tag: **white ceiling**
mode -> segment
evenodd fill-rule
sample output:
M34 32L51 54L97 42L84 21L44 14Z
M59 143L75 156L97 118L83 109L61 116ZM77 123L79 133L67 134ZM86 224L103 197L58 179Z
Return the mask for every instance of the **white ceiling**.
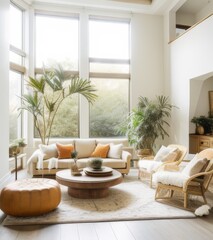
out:
M69 5L85 7L94 7L111 10L121 10L131 12L137 12L151 14L162 14L168 9L175 4L179 2L184 2L184 0L153 0L152 1L151 5L146 3L152 0L26 0L25 0L26 2L35 3L50 3L64 5ZM187 0L182 6L179 10L180 11L193 14L199 11L203 6L207 4L213 0Z
M152 0L152 4L143 4L142 2L146 1L147 2L149 0L116 0L66 0L25 0L26 2L35 3L50 3L64 5L69 5L87 7L94 7L111 10L121 10L129 12L138 12L150 14L162 14L168 7L171 3L179 1L180 0Z
M203 7L213 1L211 0L190 0L186 1L179 10L181 12L195 14L200 11Z

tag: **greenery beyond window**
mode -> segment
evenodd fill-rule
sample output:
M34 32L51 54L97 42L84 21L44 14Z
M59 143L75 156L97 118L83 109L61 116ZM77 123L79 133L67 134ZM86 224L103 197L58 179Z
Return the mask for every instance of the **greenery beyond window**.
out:
M117 128L122 119L126 117L128 110L128 86L129 80L111 79L92 79L92 83L95 85L98 90L97 93L99 97L96 101L90 108L90 137L113 137L120 136L120 133L118 133Z
M89 54L90 68L90 79L98 90L98 99L90 108L90 112L89 137L116 137L121 135L117 130L118 125L129 112L129 91L130 69L129 46L129 22L124 20L116 21L114 18L113 20L91 17L89 24L89 41L90 45L89 49L90 55Z

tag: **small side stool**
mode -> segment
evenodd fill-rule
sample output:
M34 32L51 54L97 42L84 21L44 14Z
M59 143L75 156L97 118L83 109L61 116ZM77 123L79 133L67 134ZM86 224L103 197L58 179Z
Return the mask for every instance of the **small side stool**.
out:
M3 212L9 215L19 217L35 216L43 214L51 211L55 209L59 204L61 200L61 191L60 186L56 180L40 178L34 178L30 179L25 179L19 180L9 184L1 190L0 197L0 207Z

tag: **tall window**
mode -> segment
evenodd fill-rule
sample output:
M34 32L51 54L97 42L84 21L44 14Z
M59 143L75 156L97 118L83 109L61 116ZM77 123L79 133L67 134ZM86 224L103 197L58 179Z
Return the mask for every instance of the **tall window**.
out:
M79 26L79 21L77 16L71 17L56 16L44 15L37 14L36 17L36 72L37 74L41 73L43 65L47 68L52 67L58 64L62 66L64 70L78 74L78 48L79 40L78 36ZM61 105L54 121L51 137L78 137L79 133L79 129L78 96L74 95L72 98L66 99ZM38 137L38 136L35 132L35 136Z
M118 21L110 19L103 19L91 17L89 21L89 53L90 73L89 73L91 81L95 84L98 91L99 98L90 108L90 137L115 137L119 135L117 132L117 127L119 124L127 114L129 110L129 91L130 69L129 44L130 32L129 30L130 26L129 22L124 20Z
M16 5L11 4L10 7L10 64L9 87L9 103L10 135L10 141L13 141L14 139L22 137L22 115L19 116L18 109L21 105L20 99L22 88L23 78L25 71L24 63L24 59L26 55L24 51L23 37L24 33L23 24L24 23L23 19L24 11Z

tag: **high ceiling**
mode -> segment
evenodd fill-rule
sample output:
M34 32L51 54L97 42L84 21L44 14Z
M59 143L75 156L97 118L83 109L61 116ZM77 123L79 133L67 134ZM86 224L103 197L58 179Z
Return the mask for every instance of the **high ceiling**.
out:
M141 4L146 4L150 5L152 2L152 0L108 0L110 1L114 1L126 3L130 3Z
M185 2L179 10L180 11L186 13L196 14L198 12L206 5L212 2L213 0L189 0Z
M181 8L179 9L183 12L191 13L193 14L197 12L205 5L209 3L213 0L158 0L25 0L26 2L33 3L50 3L64 5L68 5L88 7L94 7L111 10L121 10L131 12L137 12L151 14L162 14L168 9L175 4L179 4L177 3L183 4Z
M131 12L138 12L150 14L161 14L174 2L181 1L179 0L25 0L25 1L33 3L50 3L64 5L82 6L85 7L95 7L104 9L115 10L121 10Z

